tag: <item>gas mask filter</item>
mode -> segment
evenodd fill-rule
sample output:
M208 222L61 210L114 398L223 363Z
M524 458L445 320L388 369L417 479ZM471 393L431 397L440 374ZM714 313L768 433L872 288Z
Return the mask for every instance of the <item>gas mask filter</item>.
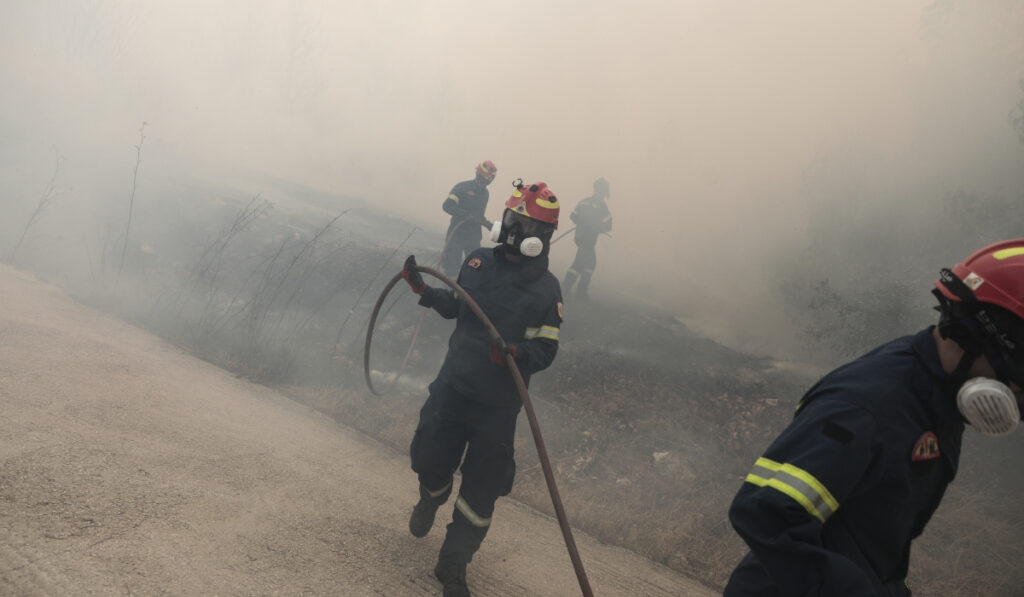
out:
M522 255L528 257L537 257L543 252L544 244L540 238L536 237L527 237L520 242L519 246L519 250Z
M1020 409L1015 395L1007 385L997 380L984 377L975 377L965 382L958 392L956 400L958 409L967 423L984 435L993 436L1004 436L1013 432L1021 421Z

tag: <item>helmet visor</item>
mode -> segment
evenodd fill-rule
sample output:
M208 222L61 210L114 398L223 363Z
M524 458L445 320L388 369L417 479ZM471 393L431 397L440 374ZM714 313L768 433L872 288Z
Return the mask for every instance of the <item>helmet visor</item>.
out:
M503 225L506 229L511 230L518 228L520 237L529 237L533 236L542 237L547 232L554 228L549 224L514 211L510 209L506 209L503 216Z

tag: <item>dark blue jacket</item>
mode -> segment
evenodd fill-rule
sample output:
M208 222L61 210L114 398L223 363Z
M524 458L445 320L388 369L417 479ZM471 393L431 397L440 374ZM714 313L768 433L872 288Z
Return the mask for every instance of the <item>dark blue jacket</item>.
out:
M482 222L485 218L485 213L489 199L489 193L486 187L480 187L473 179L457 183L452 189L442 205L442 210L452 216L446 237L450 237L458 225L457 234L461 240L475 240L477 247L482 237ZM459 226L466 219L474 220Z
M546 368L553 362L558 349L562 304L559 282L548 270L548 257L532 258L516 263L508 261L501 247L475 249L463 264L457 282L478 304L506 342L517 347L516 363L528 386L531 374ZM433 308L446 319L457 318L456 326L450 338L448 352L437 378L467 397L497 406L518 405L521 401L510 371L490 361L489 350L491 341L486 328L466 304L451 289L430 287L423 294L418 304Z
M570 219L577 225L574 237L574 241L577 246L595 247L599 234L610 232L612 228L612 217L604 199L597 196L592 196L580 201L570 215Z
M897 339L826 375L806 393L792 422L758 460L731 505L729 519L752 550L733 573L724 595L728 596L778 596L867 597L904 595L911 541L920 535L957 471L964 425L955 405L955 391L941 365L931 327L915 335Z

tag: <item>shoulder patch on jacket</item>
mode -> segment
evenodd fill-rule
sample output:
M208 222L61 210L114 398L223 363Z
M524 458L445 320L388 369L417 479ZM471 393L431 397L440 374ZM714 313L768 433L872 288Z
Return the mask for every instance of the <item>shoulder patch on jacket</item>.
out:
M941 454L938 439L934 432L928 431L923 434L917 441L914 446L912 453L912 461L923 461L937 459Z
M480 269L482 262L479 257L473 257L467 262L467 266L473 269Z
M559 301L557 303L557 313L560 320L564 320L563 313L563 302Z

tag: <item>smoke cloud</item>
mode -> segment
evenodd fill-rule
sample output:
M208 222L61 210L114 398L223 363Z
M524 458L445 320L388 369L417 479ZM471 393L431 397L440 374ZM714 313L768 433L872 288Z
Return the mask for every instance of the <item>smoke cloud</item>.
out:
M271 1L81 2L6 2L0 9L0 130L5 140L0 166L7 188L30 206L52 171L55 151L67 159L63 176L79 206L127 191L143 121L149 155L139 192L144 197L146 181L187 173L258 191L262 179L297 181L323 191L349 195L442 232L447 221L439 206L453 183L470 177L477 161L492 158L500 169L487 215L497 218L512 179L545 180L560 196L568 228L568 213L599 176L610 180L615 229L599 246L598 291L650 301L719 336L755 350L770 350L785 325L767 316L784 308L776 266L806 248L823 217L838 229L874 220L866 214L901 213L920 225L931 204L959 188L984 196L1021 194L1022 147L1008 117L1022 94L1018 83L1024 76L1024 8L1010 0L823 3L676 2L410 1L396 4L365 1L284 3ZM553 268L559 276L573 256L567 240L553 252ZM932 271L963 255L950 252L920 266ZM906 229L902 236L926 235L928 230Z

